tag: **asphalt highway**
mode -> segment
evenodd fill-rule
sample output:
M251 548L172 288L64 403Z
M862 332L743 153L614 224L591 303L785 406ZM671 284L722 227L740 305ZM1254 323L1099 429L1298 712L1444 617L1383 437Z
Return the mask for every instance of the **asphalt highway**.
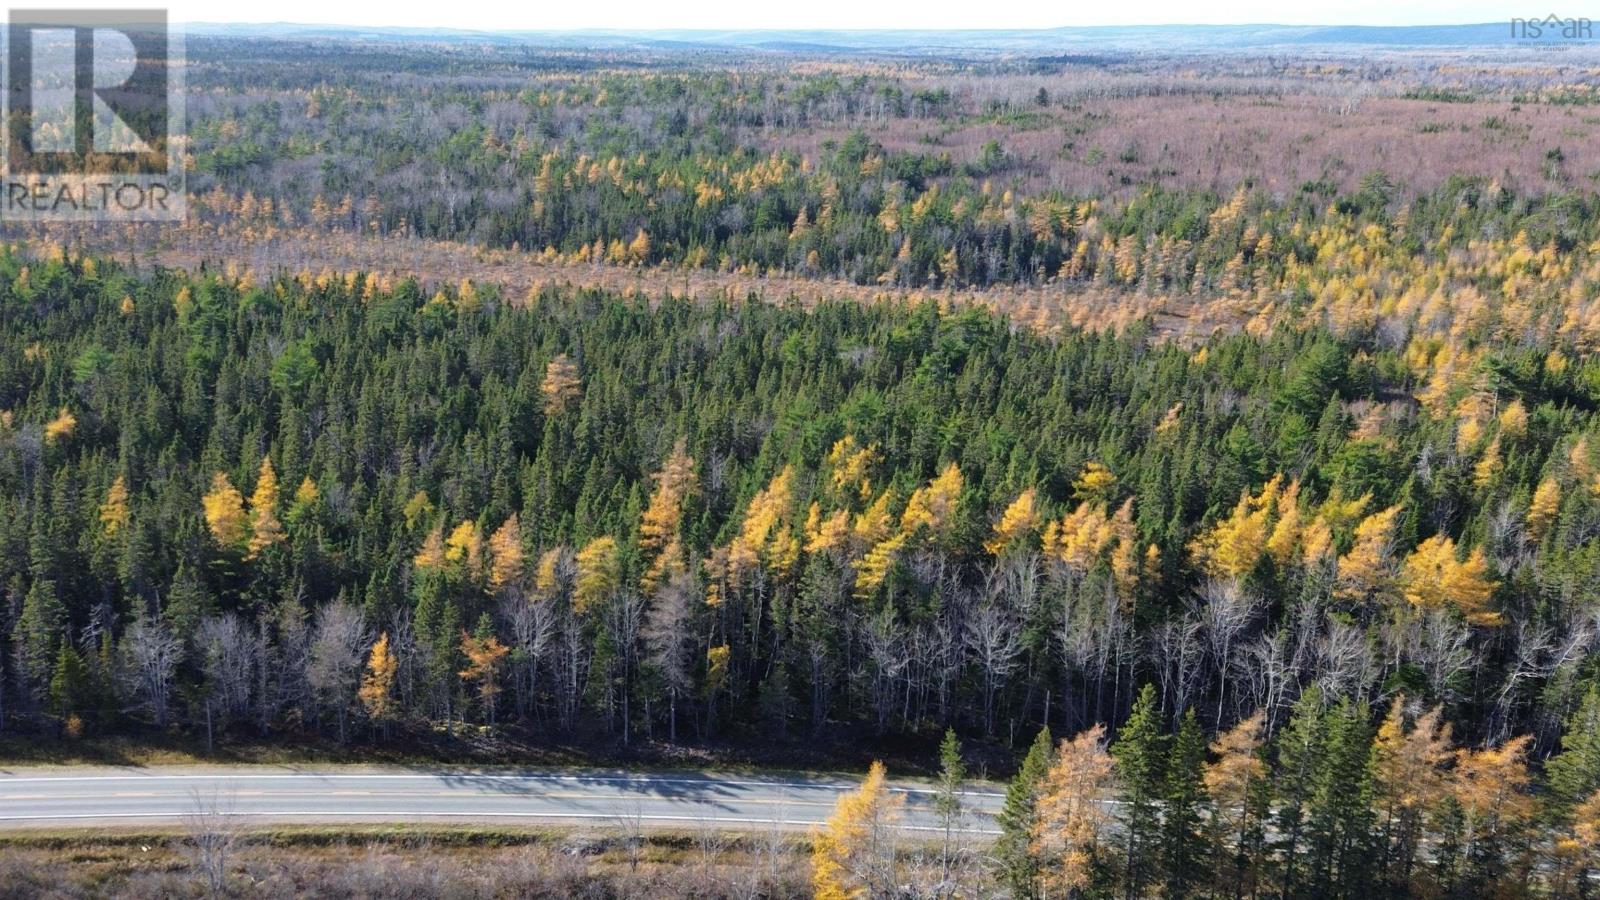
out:
M244 824L451 822L484 825L567 823L613 824L636 823L655 828L807 828L826 819L841 793L856 788L859 782L829 777L722 775L711 773L656 773L613 770L560 771L328 768L0 768L0 829L184 823L203 813L221 812ZM931 785L895 782L890 789L906 798L902 826L912 830L937 830ZM1003 793L986 785L964 792L965 831L992 832Z

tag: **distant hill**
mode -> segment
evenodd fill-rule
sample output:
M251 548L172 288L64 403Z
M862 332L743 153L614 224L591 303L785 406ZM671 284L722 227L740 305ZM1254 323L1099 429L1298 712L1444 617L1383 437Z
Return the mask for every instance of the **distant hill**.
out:
M1600 48L1596 41L1564 41L1548 33L1543 42L1514 38L1509 21L1441 26L1298 26L1263 24L1070 27L1047 29L944 30L918 29L874 30L646 30L602 29L571 31L499 31L320 25L191 23L186 28L194 35L514 44L571 48L740 49L774 52L909 52L972 51L1046 53L1090 49L1171 51L1244 50L1271 48L1389 47L1394 48L1526 48L1542 44Z

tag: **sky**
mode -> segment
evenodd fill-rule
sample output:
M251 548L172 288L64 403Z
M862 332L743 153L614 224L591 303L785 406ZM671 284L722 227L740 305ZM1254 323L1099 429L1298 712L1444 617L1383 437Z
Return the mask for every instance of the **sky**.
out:
M1077 0L1032 0L977 4L968 0L801 0L706 0L676 3L659 0L520 0L454 0L448 3L407 0L275 0L271 2L174 0L166 4L174 21L325 24L453 28L475 30L661 29L666 28L723 29L1033 28L1108 25L1205 24L1427 25L1508 21L1509 17L1553 12L1565 16L1580 16L1595 0L1553 0L1553 8L1477 0L1217 0L1198 4L1192 0L1140 0L1118 3ZM34 1L27 7L84 6L161 6L160 0L91 0L70 4Z

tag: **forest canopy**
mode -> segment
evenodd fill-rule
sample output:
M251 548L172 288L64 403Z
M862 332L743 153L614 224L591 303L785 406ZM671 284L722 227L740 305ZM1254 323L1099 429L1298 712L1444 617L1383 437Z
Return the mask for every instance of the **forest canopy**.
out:
M431 289L365 277L136 276L105 260L58 254L51 259L0 258L5 323L0 454L7 713L25 728L71 718L90 728L203 719L255 730L298 724L347 737L369 725L468 718L601 723L614 734L862 726L880 733L952 724L985 736L1048 720L1071 729L1121 717L1139 683L1153 680L1167 709L1195 708L1218 729L1260 709L1276 724L1306 685L1376 704L1400 692L1445 705L1463 733L1498 740L1528 730L1547 748L1588 678L1600 449L1592 421L1600 380L1596 362L1526 347L1480 348L1469 370L1442 387L1396 352L1313 328L1216 337L1194 350L1141 333L1036 335L982 311L913 306L711 304L550 291L514 301L470 283Z

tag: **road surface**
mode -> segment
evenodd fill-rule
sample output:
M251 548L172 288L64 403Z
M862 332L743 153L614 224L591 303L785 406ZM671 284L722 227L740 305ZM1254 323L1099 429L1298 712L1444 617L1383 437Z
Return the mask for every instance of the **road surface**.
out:
M568 771L326 768L152 768L0 769L0 829L182 823L204 809L218 808L248 824L453 822L488 825L591 822L602 826L634 821L657 828L693 828L705 824L728 829L771 827L806 828L829 816L840 793L856 788L858 782L827 777ZM905 798L904 826L913 830L937 830L930 785L894 782L891 789ZM1003 793L985 785L964 792L967 831L992 832Z

